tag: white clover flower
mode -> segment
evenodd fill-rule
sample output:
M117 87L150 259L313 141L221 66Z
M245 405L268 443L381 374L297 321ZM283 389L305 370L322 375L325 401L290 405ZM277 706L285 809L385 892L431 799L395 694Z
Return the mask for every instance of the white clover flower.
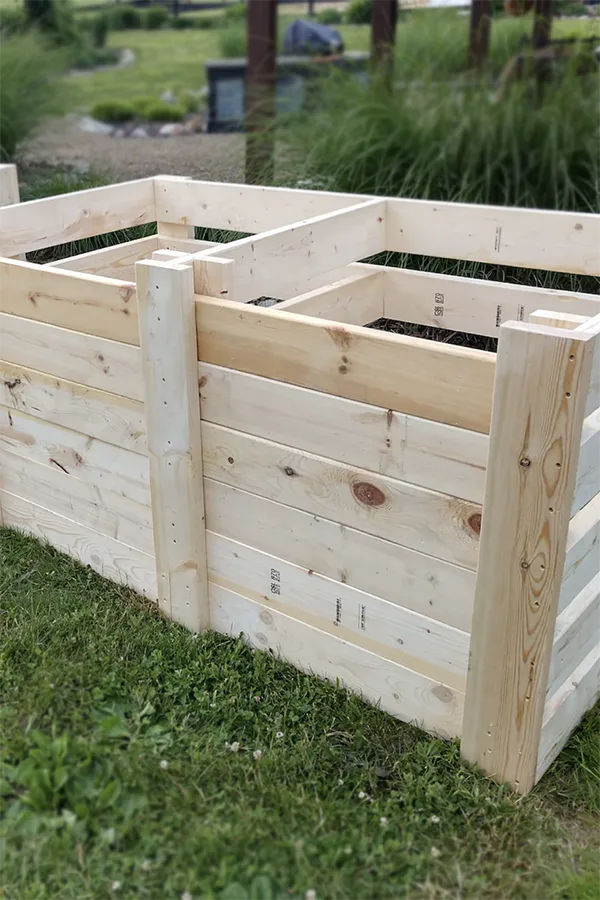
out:
M238 752L240 748L240 743L237 741L235 741L228 745L228 748L231 752L236 753Z
M340 778L338 780L338 786L342 786L344 784L344 780Z
M439 824L441 820L439 816L435 815L432 815L429 820L431 823L435 824Z
M216 707L216 703L212 702L211 701L210 706L211 708L215 708Z
M168 764L167 760L163 760L165 759L161 760L159 765L162 770L166 770L168 768Z
M192 900L192 895L187 891L181 895L181 900Z
M276 738L279 739L283 738L284 737L284 733L282 731L278 731L277 733L276 731Z
M150 871L152 865L152 861L150 859L146 859L141 863L140 868L142 872L146 873Z
M438 858L441 854L440 850L439 849L435 847L431 847L431 856L434 858Z
M361 790L358 794L358 798L359 800L363 800L367 798L367 796L366 792L362 791Z
M380 816L380 825L383 827L387 826L388 823L388 819L386 817L382 816L381 818Z
M315 890L314 889L310 889L306 891L305 896L305 900L317 900L317 895Z
M259 760L261 759L263 754L261 749L255 749L257 750L253 751L253 756L255 760Z
M120 881L116 880L111 883L111 891L115 892L119 891L122 885Z
M257 695L253 697L256 702L260 702L261 700L262 699L260 695Z

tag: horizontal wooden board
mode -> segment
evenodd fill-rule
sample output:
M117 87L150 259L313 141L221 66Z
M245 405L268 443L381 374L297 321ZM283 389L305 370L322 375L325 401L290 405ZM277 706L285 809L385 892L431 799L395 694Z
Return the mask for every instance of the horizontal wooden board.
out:
M150 257L153 252L158 249L159 241L156 235L124 242L51 262L46 264L45 268L64 269L74 272L85 272L96 275L128 281L135 281L135 261Z
M95 531L154 556L154 544L152 526L152 515L150 507L137 503L119 494L66 473L52 465L46 465L3 449L0 464L0 488L90 528Z
M600 490L600 408L586 418L583 425L582 440L578 465L576 485L571 515L576 515Z
M143 505L149 505L149 472L148 461L145 456L115 446L75 431L43 421L17 410L0 407L0 448L53 467L90 483L119 494Z
M0 280L2 284L0 307L2 312L66 328L75 331L133 344L139 343L137 320L136 290L134 283L120 282L80 272L69 272L16 260L6 261L0 260Z
M552 696L587 655L595 645L600 644L600 572L584 588L557 619L548 684L547 696Z
M156 221L153 183L150 178L25 202L13 206L0 209L0 256L12 256L97 235Z
M132 451L146 453L146 426L143 403L134 400L41 373L25 367L13 365L0 360L0 405L23 412L51 423L76 431L83 427L87 435Z
M229 590L297 618L322 630L359 645L452 687L464 691L469 649L469 634L381 599L240 543L209 533L207 540L209 580Z
M227 299L243 303L262 296L285 297L297 284L300 271L309 284L311 278L385 250L386 202L382 200L370 200L365 202L352 204L346 209L321 215L314 214L289 226L273 227L260 234L215 247L206 252L205 259L222 259L234 261L229 276ZM210 288L210 274L205 288L204 281L209 270L200 259L194 262L195 285L197 293L222 296Z
M388 204L386 250L445 258L460 259L587 274L600 274L600 263L597 251L600 241L600 217L589 214L401 199L387 199ZM189 179L160 176L155 179L156 217L161 220L248 232L258 232L290 224L301 219L341 209L372 197L361 195L193 181Z
M600 308L600 299L597 295L558 291L449 275L388 267L385 271L384 288L384 316L396 320L494 337L498 337L500 326L507 321L528 321L529 315L542 306L558 312L592 315Z
M286 300L278 306L278 310L327 319L341 323L365 325L383 317L383 299L384 279L382 273L372 274L368 272L362 275L354 275L326 286L320 287L294 298Z
M291 563L384 599L465 631L470 631L475 585L475 572L364 533L319 516L313 515L212 480L205 477L205 504L207 529L256 548Z
M137 400L143 400L143 389L140 352L138 347L81 333L16 316L0 313L1 354L4 361L40 371L59 378Z
M475 504L352 467L226 428L202 422L203 465L205 476L319 516L325 516L342 524L472 569L476 569L482 508Z
M155 565L153 557L105 535L99 534L90 528L8 492L0 491L0 502L4 525L25 532L50 545L93 569L105 578L126 586L153 600L157 598Z
M598 494L570 521L567 541L565 565L558 607L559 615L593 578L600 569L600 494Z
M596 646L566 681L546 703L539 750L536 780L540 778L556 758L568 740L573 730L600 696L600 646Z
M495 364L495 354L346 325L340 325L308 317L222 301L198 298L196 304L199 356L202 361L282 381L483 433L489 432Z
M271 650L299 668L331 680L338 680L344 686L360 693L363 697L405 721L412 721L424 728L448 738L460 734L463 703L463 694L367 650L297 620L283 613L215 584L209 583L210 611L210 624L213 629L234 636L243 633L250 644L262 650Z
M398 479L479 503L483 500L488 439L486 435L381 408L222 367L200 362L198 370L203 420Z

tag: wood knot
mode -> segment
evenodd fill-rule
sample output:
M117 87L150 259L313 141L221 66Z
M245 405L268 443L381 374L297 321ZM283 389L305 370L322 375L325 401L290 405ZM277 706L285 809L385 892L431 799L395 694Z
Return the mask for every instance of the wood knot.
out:
M376 486L367 482L359 482L352 485L352 491L356 500L362 504L371 507L378 507L384 504L386 498L384 493Z
M228 462L229 464L233 464L234 462L234 458L230 456L229 458L228 456Z
M467 521L468 522L468 526L473 533L480 536L481 528L482 517L481 513L477 512L470 515Z
M207 381L207 377L205 376L201 376L198 382L198 386L200 390L201 389L206 385Z
M440 684L433 688L432 692L440 701L444 703L448 703L452 701L453 697L453 693L450 689L445 686Z
M269 626L273 624L273 618L271 614L268 610L263 609L260 613L260 618L263 623Z
M292 477L296 476L297 474L293 468L289 466L285 466L283 471L287 476Z

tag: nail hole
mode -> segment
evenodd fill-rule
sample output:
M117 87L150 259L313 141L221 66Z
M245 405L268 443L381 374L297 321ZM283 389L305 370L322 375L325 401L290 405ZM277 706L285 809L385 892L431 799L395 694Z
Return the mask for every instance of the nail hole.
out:
M569 356L569 360L572 361L575 359L574 353Z
M571 392L566 392L565 396L568 398L572 397L571 396Z
M554 512L554 508L550 507L549 510L550 513L553 513Z

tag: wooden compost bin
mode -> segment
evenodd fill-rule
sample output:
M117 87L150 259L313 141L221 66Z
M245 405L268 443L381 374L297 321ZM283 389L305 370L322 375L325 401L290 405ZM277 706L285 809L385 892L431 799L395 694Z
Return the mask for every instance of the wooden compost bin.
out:
M358 263L384 250L576 273L599 274L600 218L589 215L449 204L200 182L165 176L19 204L14 168L3 167L0 219L1 351L1 507L5 525L32 533L112 579L157 600L164 613L195 631L209 627L273 650L299 667L341 682L399 718L446 737L461 736L464 756L523 794L532 788L598 695L600 663L600 410L599 297ZM23 253L154 221L158 234L44 265L24 261ZM380 317L500 338L497 354L365 328ZM221 245L195 241L193 225L253 234ZM270 309L248 303L263 295L284 300Z

